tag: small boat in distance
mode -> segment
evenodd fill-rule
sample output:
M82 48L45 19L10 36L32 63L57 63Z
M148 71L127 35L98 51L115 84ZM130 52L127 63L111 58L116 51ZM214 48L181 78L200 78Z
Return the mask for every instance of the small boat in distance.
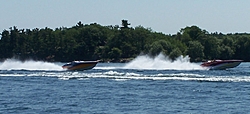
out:
M99 61L74 61L67 63L62 66L63 69L72 70L88 70L94 68Z
M201 64L202 67L206 67L210 69L208 70L225 70L225 69L237 67L243 60L210 60Z

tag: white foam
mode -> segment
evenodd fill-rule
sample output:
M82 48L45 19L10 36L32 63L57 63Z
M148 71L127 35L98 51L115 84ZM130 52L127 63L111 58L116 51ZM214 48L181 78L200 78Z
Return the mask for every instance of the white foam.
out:
M12 74L1 74L1 76L38 76L53 77L57 77L58 79L67 80L71 79L84 80L95 78L103 78L118 81L140 80L175 80L190 81L209 82L250 82L250 77L248 76L207 76L194 73L178 73L164 74L158 73L160 74L149 75L145 75L138 73L127 73L129 72L122 73L115 71L111 71L95 73L74 72L49 72L45 71L43 72L36 72L20 74L16 73Z
M62 67L58 65L52 63L40 61L32 61L34 60L24 61L24 62L14 59L8 59L4 61L5 62L0 63L0 70L62 70Z
M178 57L175 61L171 61L168 57L163 55L164 54L160 54L154 58L152 58L146 55L136 57L135 59L130 62L131 63L126 64L124 68L131 69L144 69L161 70L205 70L198 64L189 62L190 58L187 56L183 57L183 56Z
M164 75L159 76L155 75L156 76L147 76L139 74L136 74L132 75L128 73L129 74L124 74L122 77L120 74L120 76L113 74L115 75L105 75L105 73L101 74L94 74L88 75L85 77L92 78L106 78L114 80L120 80L124 81L129 80L175 80L192 81L197 81L218 82L250 82L250 77L248 76L239 77L225 76L207 76L196 74L169 74L162 76Z
M146 75L145 75L138 73L121 73L114 71L106 71L108 72L92 73L81 73L77 74L73 73L60 76L60 79L69 80L67 79L73 78L80 79L85 78L89 79L94 78L104 78L117 81L139 80L174 80L193 81L199 81L204 82L202 81L209 82L250 82L250 77L248 76L207 76L194 73L180 73L164 74Z

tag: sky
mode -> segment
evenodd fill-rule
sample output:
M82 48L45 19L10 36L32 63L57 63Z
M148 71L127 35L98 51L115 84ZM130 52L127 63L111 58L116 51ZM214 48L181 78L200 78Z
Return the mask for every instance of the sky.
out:
M0 33L4 30L9 30L10 27L17 26L18 29L26 29L43 28L47 27L53 29L63 27L71 27L75 25L80 21L84 24L96 23L104 26L113 25L117 25L121 26L121 20L125 19L131 24L130 27L142 26L146 28L150 28L156 32L161 32L165 34L175 34L185 27L194 25L199 27L203 30L210 32L208 33L216 32L225 34L230 33L250 33L250 6L249 8L250 0L0 0L1 4L0 9Z

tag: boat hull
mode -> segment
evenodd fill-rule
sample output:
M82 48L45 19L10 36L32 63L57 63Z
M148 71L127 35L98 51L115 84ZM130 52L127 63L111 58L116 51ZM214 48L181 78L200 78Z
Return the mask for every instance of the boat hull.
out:
M62 66L63 69L70 70L88 70L94 68L98 62L99 61L74 61L69 63L68 63Z
M243 61L241 60L215 60L213 61L209 61L202 64L201 65L201 66L209 68L209 70L223 70L236 67Z

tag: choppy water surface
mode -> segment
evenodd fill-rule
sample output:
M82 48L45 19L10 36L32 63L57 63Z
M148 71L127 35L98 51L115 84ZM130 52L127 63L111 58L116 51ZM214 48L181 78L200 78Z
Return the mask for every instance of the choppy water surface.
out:
M32 61L22 62L10 59L0 63L0 113L116 113L141 113L145 114L160 113L233 113L248 113L250 110L250 63L244 62L235 68L227 70L208 70L200 67L198 63L189 63L186 58L180 58L179 60L172 62L165 60L160 56L155 59L150 59L144 56L142 56L129 63L98 63L94 69L83 71L66 71L61 69L62 63L51 63Z

